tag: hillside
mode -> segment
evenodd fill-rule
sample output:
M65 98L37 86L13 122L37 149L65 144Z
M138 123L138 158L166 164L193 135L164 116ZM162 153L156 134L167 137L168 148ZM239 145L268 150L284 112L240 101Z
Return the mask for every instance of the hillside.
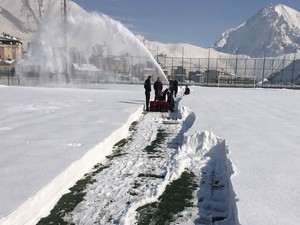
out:
M40 1L32 0L13 1L9 0L2 0L0 3L0 19L1 23L0 32L8 34L12 36L17 37L23 41L25 50L27 48L27 44L33 37L36 34L44 20L52 19L61 19L61 0L38 0ZM68 1L68 11L85 11L72 1Z

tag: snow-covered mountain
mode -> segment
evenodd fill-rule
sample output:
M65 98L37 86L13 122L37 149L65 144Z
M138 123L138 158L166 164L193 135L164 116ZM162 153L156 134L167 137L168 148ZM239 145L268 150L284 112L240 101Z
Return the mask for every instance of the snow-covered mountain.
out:
M228 56L230 54L219 52L211 48L211 49L204 48L186 43L167 43L167 44L159 42L147 40L144 36L140 35L136 35L136 36L147 48L155 57L158 53L158 55L177 58L182 58L180 57L189 58L207 58L209 57L216 58Z
M276 56L300 51L300 12L297 11L285 5L277 4L262 9L254 16L239 26L235 28L230 29L223 33L219 40L215 43L214 48L208 49L186 43L178 43L168 44L148 40L144 37L139 35L137 37L147 48L154 56L158 54L170 57L200 58L215 57L225 57L229 54L236 54L236 50L241 55L248 55L252 57L263 57L265 53L267 57ZM27 44L37 32L43 20L52 20L54 19L61 20L62 6L61 0L24 0L20 1L0 0L0 34L6 33L19 38L24 42L25 49L27 48ZM84 14L88 13L78 5L72 1L67 1L68 12L76 14Z
M277 56L285 54L299 52L300 50L300 12L297 11L287 6L280 4L271 5L262 9L255 15L237 27L225 31L214 45L214 48L218 51L233 53L245 54L254 57L261 57L265 55L268 57L273 56Z
M24 0L20 1L0 0L0 21L1 25L0 30L0 34L5 33L21 39L24 43L24 47L26 48L28 43L38 31L43 20L54 19L61 19L62 5L61 0ZM161 54L167 55L169 57L182 57L182 53L185 57L196 58L208 58L208 49L188 44L181 43L171 44L166 44L147 40L144 36L137 35L137 37L149 50L153 55L157 55L157 49L160 55ZM72 1L68 0L67 3L67 9L69 13L77 14L88 13L78 5ZM211 56L216 57L219 55L211 49Z
M0 3L0 34L5 33L10 35L16 37L20 38L24 43L24 47L27 48L26 44L30 41L33 36L38 30L44 18L61 19L61 0L27 0L17 1L5 0L1 0ZM68 1L68 10L79 12L85 12L82 8L72 1Z

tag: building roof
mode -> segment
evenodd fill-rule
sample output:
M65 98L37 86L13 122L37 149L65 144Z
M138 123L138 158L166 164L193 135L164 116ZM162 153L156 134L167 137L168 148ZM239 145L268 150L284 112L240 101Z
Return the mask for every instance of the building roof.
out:
M20 40L12 38L0 37L0 44L14 44L14 45L18 43L22 43Z

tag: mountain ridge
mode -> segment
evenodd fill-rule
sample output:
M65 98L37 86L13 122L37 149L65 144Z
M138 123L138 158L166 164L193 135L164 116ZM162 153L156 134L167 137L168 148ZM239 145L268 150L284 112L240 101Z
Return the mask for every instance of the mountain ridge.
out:
M264 57L262 56L274 57L286 54L300 52L300 12L297 11L283 4L274 4L261 9L256 14L240 25L235 28L229 29L222 33L221 37L215 43L213 47L218 51L234 54L236 53L249 55L251 57Z
M163 43L155 41L150 41L140 35L135 35L149 50L154 56L160 54L171 57L201 58L226 56L235 54L246 55L252 57L275 57L300 51L300 12L281 4L274 4L260 10L252 17L237 27L226 30L215 43L212 48L204 48L186 43ZM27 43L31 41L39 29L45 18L61 19L61 0L23 0L17 3L10 0L2 0L0 3L0 9L1 33L7 33L19 38L23 41L25 50L27 47ZM78 5L72 1L68 1L67 7L69 11L77 11L88 13Z

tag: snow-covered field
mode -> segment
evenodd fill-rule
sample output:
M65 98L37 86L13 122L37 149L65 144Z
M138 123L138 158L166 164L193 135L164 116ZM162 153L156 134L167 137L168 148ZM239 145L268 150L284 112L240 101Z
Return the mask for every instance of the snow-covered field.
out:
M1 136L0 147L0 180L0 224L36 224L40 218L46 216L60 197L78 180L95 165L100 162L108 163L105 156L112 153L113 145L130 134L132 140L123 148L124 154L111 160L109 168L104 172L97 175L97 182L89 186L86 199L80 203L68 218L77 224L133 224L136 217L136 209L146 203L155 202L169 184L180 176L184 170L195 172L199 188L194 193L193 206L186 209L173 224L203 224L211 217L225 218L217 224L269 225L282 224L297 224L300 219L300 186L299 149L300 144L299 95L298 91L289 90L213 88L191 87L191 94L177 99L178 103L176 113L143 113L144 93L142 86L132 85L102 85L88 89L62 88L0 87L0 132ZM167 131L165 141L157 148L159 157L150 157L145 150L157 138L159 131ZM141 174L156 174L159 178L145 179ZM130 133L129 127L136 120L136 132Z
M231 180L237 201L239 223L245 225L298 224L300 219L300 169L299 165L300 155L300 121L299 117L300 107L298 103L300 99L299 92L294 90L254 89L198 88L193 86L194 92L182 100L181 104L186 106L196 113L197 117L195 124L188 133L192 133L196 130L209 130L225 140L229 150L228 156L234 168L234 173Z

